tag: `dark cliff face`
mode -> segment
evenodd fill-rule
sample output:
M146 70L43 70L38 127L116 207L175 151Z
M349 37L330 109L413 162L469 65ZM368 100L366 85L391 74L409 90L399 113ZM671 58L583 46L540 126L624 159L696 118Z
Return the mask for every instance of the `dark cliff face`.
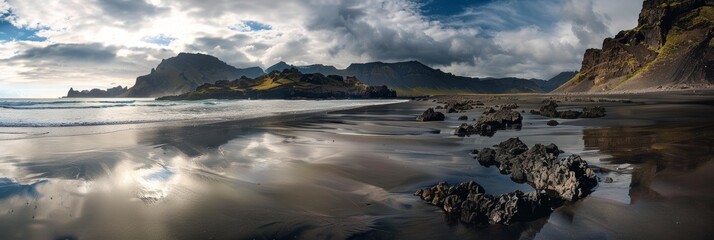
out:
M262 69L256 67L243 69L239 69L229 65L215 57L209 55L185 53L181 53L175 57L163 60L156 68L151 70L150 74L138 77L135 84L126 95L128 97L154 97L168 95L174 95L188 92L205 83L212 83L218 80L227 79L236 79L242 76L252 77L256 77L264 74Z
M658 90L663 89L713 87L714 83L714 24L714 0L646 0L643 5L636 28L618 33L614 38L608 38L604 40L602 49L589 49L585 52L580 73L554 92L584 92Z

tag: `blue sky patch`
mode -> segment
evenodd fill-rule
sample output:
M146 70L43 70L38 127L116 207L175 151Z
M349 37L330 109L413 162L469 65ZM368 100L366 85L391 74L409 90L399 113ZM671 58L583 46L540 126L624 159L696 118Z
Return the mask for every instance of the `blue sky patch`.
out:
M22 41L44 41L47 39L36 35L40 29L18 28L12 24L7 20L10 17L12 17L12 13L7 13L0 16L0 41L11 41L15 40Z
M272 28L270 25L266 24L260 22L247 20L229 27L231 29L236 31L245 32L250 32L266 30L271 30Z
M154 36L150 36L142 38L142 41L149 43L155 44L163 46L167 46L176 39L175 37L167 36L162 34L160 35Z
M436 18L447 16L457 15L462 13L468 8L481 6L496 1L494 0L414 0L421 5L422 14L429 17L438 17Z

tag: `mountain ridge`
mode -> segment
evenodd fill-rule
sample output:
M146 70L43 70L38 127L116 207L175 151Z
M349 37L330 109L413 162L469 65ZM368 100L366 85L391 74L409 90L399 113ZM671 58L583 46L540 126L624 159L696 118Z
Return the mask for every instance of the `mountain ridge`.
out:
M382 98L397 98L396 92L384 86L368 86L354 77L343 78L337 75L325 75L318 73L301 73L296 67L279 71L275 70L270 73L253 78L242 77L233 81L221 80L211 83L207 83L200 86L194 91L175 96L166 96L158 98L158 100L188 100L211 99L359 99Z
M336 75L343 77L355 77L370 86L379 86L384 85L399 92L403 96L412 95L494 93L533 93L550 91L552 88L548 81L533 79L509 78L475 78L459 76L432 68L417 61L410 61L390 63L379 62L353 63L343 70L330 65L316 64L301 66L297 66L281 61L269 67L264 71L260 67L242 68L236 68L213 56L197 53L179 53L178 55L161 61L156 68L152 68L149 74L137 77L135 84L124 93L116 97L156 97L178 95L195 90L200 86L207 83L213 83L220 80L234 80L242 77L253 78L272 73L294 68L305 74L319 73L325 76Z
M149 74L138 77L135 83L124 96L129 97L158 97L168 95L173 95L194 90L199 86L206 83L212 83L218 80L229 79L236 79L243 76L250 77L257 77L264 74L262 69L258 67L254 67L242 69L231 66L215 57L209 55L194 53L179 53L177 56L162 60L159 65L151 70Z

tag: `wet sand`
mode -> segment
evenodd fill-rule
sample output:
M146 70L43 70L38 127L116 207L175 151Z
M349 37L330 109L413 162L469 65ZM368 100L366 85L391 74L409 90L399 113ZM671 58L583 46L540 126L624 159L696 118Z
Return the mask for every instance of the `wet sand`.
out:
M63 134L0 140L0 239L425 239L523 238L554 239L705 239L714 233L714 191L710 185L714 179L714 121L714 94L678 95L651 94L614 96L555 96L563 110L595 105L606 106L608 116L597 119L558 120L561 124L555 127L545 125L549 118L526 113L551 96L529 95L459 96L483 101L486 107L516 102L526 111L522 130L500 130L492 137L456 137L452 131L463 122L456 119L463 114L476 119L484 109L448 114L445 122L415 122L415 117L427 108L440 105L431 101L418 101L340 111L323 114L282 117L249 121L163 126L94 133L85 129L78 135L67 129ZM600 182L595 192L581 201L556 209L550 216L529 222L475 228L448 220L441 211L411 195L415 190L443 181L454 183L471 180L479 182L489 194L500 194L516 190L532 191L530 186L513 182L495 168L482 167L469 154L471 150L488 147L512 137L518 137L530 146L536 143L554 143L568 154L579 154L596 168L599 178L612 177L613 183Z

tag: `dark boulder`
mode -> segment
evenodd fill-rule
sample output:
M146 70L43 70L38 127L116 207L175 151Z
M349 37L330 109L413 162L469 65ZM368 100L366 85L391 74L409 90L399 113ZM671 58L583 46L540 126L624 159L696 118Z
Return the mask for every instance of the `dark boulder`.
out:
M459 117L458 120L468 120L468 116L467 115L463 115Z
M517 182L526 182L532 186L535 190L544 190L556 194L566 201L574 201L587 195L590 191L597 183L597 178L593 170L589 168L588 164L577 155L573 155L564 159L557 159L561 151L553 144L545 146L540 144L535 145L529 149L517 138L512 138L499 144L497 149L484 148L478 155L478 159L479 163L485 166L489 166L494 165L498 167L500 172L504 174L511 174L512 179Z
M559 125L559 122L555 120L549 120L547 123L547 125L551 126L555 126Z
M549 102L545 105L540 107L540 108L537 114L541 115L542 116L549 117L553 118L558 117L558 111L555 109L559 106L558 105L555 101L547 101Z
M445 115L443 113L439 112L435 112L433 108L429 108L422 114L415 119L418 121L442 121L445 119Z
M532 192L524 193L519 190L498 196L486 194L484 189L478 183L471 181L450 187L447 182L442 182L430 188L418 190L414 195L418 196L423 200L441 208L449 218L456 219L464 223L473 225L496 224L508 224L519 221L530 221L548 215L553 209L562 205L563 201L560 199L552 197L544 193Z
M557 117L564 119L574 119L579 118L582 113L583 112L580 112L572 110L568 110L564 111L558 112Z
M587 107L583 108L583 111L581 115L580 114L580 118L597 118L605 116L605 112L606 112L605 108L600 106L596 106L594 107Z
M573 110L559 111L556 109L558 106L556 102L551 100L548 100L546 105L540 107L540 111L533 110L529 111L533 114L539 115L552 118L572 119L581 118L596 118L605 116L605 108L600 106L590 107L585 107L582 112Z
M497 111L490 107L484 114L480 116L476 123L472 125L466 125L462 124L456 131L455 134L459 136L477 135L488 136L493 136L497 130L502 130L511 128L520 129L523 117L518 112L507 109L502 109Z
M594 173L579 156L573 155L565 159L557 159L561 152L555 144L543 145L537 144L530 148L517 138L512 138L496 145L496 149L486 148L480 151L474 150L472 154L477 155L478 161L484 166L497 165L502 174L511 174L511 178L517 182L525 182L531 185L536 191L525 193L518 190L498 196L488 195L482 186L475 182L471 181L452 186L445 182L441 182L432 187L419 190L414 194L430 204L440 207L446 214L447 218L456 219L464 223L473 225L496 224L508 224L519 221L528 221L537 219L548 215L556 208L568 202L573 202L586 196L597 184L597 178Z

